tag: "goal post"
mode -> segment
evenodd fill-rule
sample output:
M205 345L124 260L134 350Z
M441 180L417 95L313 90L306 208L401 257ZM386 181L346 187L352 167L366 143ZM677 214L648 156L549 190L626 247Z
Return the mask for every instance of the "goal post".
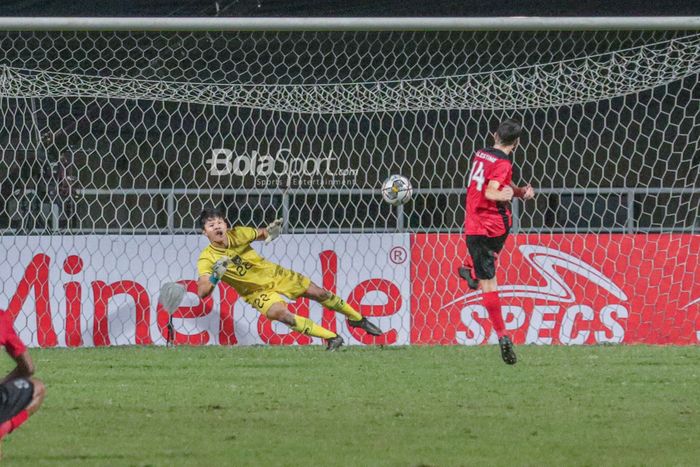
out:
M285 234L271 245L255 247L263 256L307 275L376 320L388 334L371 339L356 333L340 318L303 298L290 305L295 311L330 326L354 344L480 344L495 341L479 294L471 292L455 273L467 254L463 236L465 187L471 153L492 143L490 136L499 120L510 117L522 120L526 135L514 155L515 183L531 183L538 193L533 201L513 201L513 232L501 256L498 276L507 327L519 344L671 343L688 345L700 341L700 82L700 17L624 18L0 18L0 149L0 308L10 313L22 338L36 347L165 343L166 312L156 304L162 282L179 279L193 292L196 258L206 243L195 222L203 205L225 206L231 223L260 226L280 216L285 219ZM223 284L210 300L202 302L191 292L173 317L177 342L192 344L306 344L314 341L268 322ZM407 176L415 187L412 202L394 208L381 200L380 183L393 173Z
M275 17L222 17L212 18L190 17L185 18L157 17L138 18L132 17L0 17L0 31L154 31L203 32L224 31L232 32L249 31L295 31L363 31L543 31L624 31L628 30L669 31L677 30L694 31L700 29L700 17L690 16L618 17L515 17Z

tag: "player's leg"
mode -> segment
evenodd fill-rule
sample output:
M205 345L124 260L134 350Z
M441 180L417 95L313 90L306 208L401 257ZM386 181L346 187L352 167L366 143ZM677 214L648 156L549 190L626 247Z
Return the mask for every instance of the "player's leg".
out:
M467 243L469 252L473 260L474 272L478 280L478 283L482 293L482 303L489 315L489 318L499 339L505 334L505 328L503 320L497 288L496 274L495 253L492 248L492 242L490 238L485 236L467 236Z
M515 364L517 361L517 357L514 351L514 346L511 339L505 332L505 327L502 316L502 309L498 292L496 278L486 280L479 280L479 285L482 291L482 302L488 313L491 321L497 334L502 358L508 364Z
M378 336L382 334L381 329L364 317L340 297L312 282L311 281L302 296L313 300L321 304L326 308L340 313L344 315L348 318L348 324L353 327L358 327L364 330L371 335Z
M321 304L326 308L340 313L348 317L348 324L353 327L358 327L375 336L381 335L382 331L375 325L362 316L362 315L338 296L314 284L308 277L293 271L280 268L279 277L275 286L276 291L283 294L291 299L295 299L300 296L311 299Z
M502 359L508 364L515 364L517 360L511 339L506 335L496 277L496 257L503 247L508 234L501 237L493 238L482 236L467 236L467 242L468 248L474 262L474 272L479 281L482 294L482 304L486 309L499 341Z
M465 265L458 268L458 275L462 278L467 281L468 286L473 290L477 290L479 286L479 282L477 277L475 273L473 260L470 253L468 253L466 258Z
M39 408L43 402L45 394L45 386L42 381L34 378L18 378L9 381L0 386L0 398L4 402L0 409L0 439L15 430L27 420L29 416L34 414Z
M311 281L308 286L301 296L308 298L322 304L325 308L336 311L344 315L353 321L358 321L362 320L362 315L338 296L318 286Z
M333 351L343 345L343 339L335 333L317 324L311 319L296 315L289 311L286 303L281 298L278 300L272 299L266 306L256 307L262 313L270 320L282 322L292 329L303 334L321 338L326 340L327 345L327 350Z
M32 382L34 387L32 400L26 409L30 416L37 412L40 407L43 403L45 396L46 391L45 384L41 380L34 378L29 378Z
M279 321L284 323L297 332L325 339L327 343L327 350L336 350L344 343L342 337L331 331L326 329L307 318L296 315L288 311L287 304L279 294L282 294L292 299L301 296L311 282L308 277L290 270L278 266L276 273L276 282L274 289L258 292L243 298L269 319Z

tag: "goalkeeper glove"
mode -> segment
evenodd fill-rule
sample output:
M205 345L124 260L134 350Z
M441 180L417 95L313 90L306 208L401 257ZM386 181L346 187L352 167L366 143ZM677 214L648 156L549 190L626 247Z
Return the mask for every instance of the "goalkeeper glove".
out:
M266 229L268 235L265 241L266 245L275 239L281 234L283 222L283 219L280 218L272 222Z
M221 279L226 272L228 268L228 266L232 264L231 258L224 256L215 262L212 275L210 277L210 281L213 285L217 285L217 284Z

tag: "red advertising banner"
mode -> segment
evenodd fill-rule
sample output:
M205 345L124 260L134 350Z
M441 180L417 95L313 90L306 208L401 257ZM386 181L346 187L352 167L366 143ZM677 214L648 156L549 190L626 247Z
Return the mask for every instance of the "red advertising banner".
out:
M609 234L540 234L536 235L511 235L498 259L497 276L506 326L516 343L553 344L639 343L650 344L697 344L700 340L700 236L679 234L637 235ZM456 273L467 253L464 237L458 234L417 234L412 237L411 260L412 294L411 303L412 317L411 342L421 344L457 344L474 345L496 341L478 291L472 291Z

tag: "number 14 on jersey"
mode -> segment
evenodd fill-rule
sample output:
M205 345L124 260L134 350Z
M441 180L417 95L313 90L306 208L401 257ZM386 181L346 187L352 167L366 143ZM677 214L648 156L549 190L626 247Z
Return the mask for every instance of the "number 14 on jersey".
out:
M477 189L481 192L485 182L484 171L484 163L481 161L476 161L472 168L470 172L468 186L470 186L472 182L477 182Z

